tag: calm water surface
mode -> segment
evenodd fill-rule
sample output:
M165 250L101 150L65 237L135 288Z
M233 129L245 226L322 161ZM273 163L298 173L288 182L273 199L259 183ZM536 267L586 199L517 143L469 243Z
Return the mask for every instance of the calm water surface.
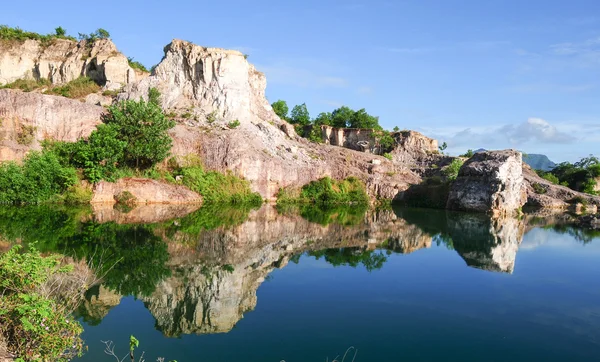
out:
M600 238L593 233L554 224L551 218L528 215L524 218L493 221L481 216L429 210L405 209L366 213L362 210L302 210L281 214L266 206L259 210L204 209L174 220L124 225L83 215L72 210L47 210L43 208L3 210L0 232L10 239L37 240L38 249L63 252L99 264L110 265L103 285L89 289L85 303L76 313L86 329L83 336L90 350L80 361L108 360L101 341L114 340L118 354L127 355L129 335L136 335L148 362L162 355L166 360L189 361L330 361L352 346L358 349L357 361L600 361Z

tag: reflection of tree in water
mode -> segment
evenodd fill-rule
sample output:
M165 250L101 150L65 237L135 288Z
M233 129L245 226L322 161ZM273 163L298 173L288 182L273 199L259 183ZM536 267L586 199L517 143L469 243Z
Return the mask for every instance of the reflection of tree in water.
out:
M170 273L165 264L169 257L166 243L152 232L156 225L121 225L111 222L101 224L91 221L80 221L89 219L89 210L83 209L43 206L28 206L24 207L9 207L0 209L0 235L9 240L18 240L26 245L34 243L41 252L54 252L80 259L86 259L89 266L97 270L98 275L103 276L104 285L122 294L148 295L153 291L157 283Z
M600 239L600 230L574 227L571 225L562 225L558 224L554 225L545 226L544 229L549 229L554 231L560 234L567 234L571 236L578 241L582 242L583 244L587 244L591 242L595 239Z
M349 226L353 225L357 225L364 221L365 215L368 209L368 205L364 204L348 205L307 204L302 205L278 205L277 208L278 212L285 214L298 214L307 220L321 225L326 226L332 223Z
M387 260L387 257L383 251L365 250L364 248L357 247L343 248L327 249L318 251L311 251L307 254L314 257L318 260L324 258L325 261L334 266L347 266L356 267L361 264L370 272L376 270L381 269Z

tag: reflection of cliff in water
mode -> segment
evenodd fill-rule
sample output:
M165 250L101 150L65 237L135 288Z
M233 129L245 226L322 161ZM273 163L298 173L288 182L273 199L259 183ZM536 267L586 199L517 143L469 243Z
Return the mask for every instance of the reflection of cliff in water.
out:
M273 208L266 206L252 213L247 221L238 226L204 231L194 234L176 232L171 234L171 240L176 241L169 244L171 275L159 283L154 293L142 300L156 319L156 327L169 337L183 334L228 332L242 317L245 312L254 309L257 303L256 294L257 289L273 269L285 266L289 260L304 252L334 258L342 265L364 265L367 269L380 267L386 261L383 253L374 251L380 245L401 252L411 252L431 245L431 237L421 231L417 226L408 224L390 211L368 213L358 224L350 226L335 224L319 225L293 214L280 215Z
M373 270L380 268L392 252L407 253L430 247L432 242L441 243L454 250L471 266L491 271L513 272L516 254L525 229L525 221L516 219L491 219L482 215L449 212L442 210L401 209L393 211L344 210L339 208L331 210L304 210L299 214L291 212L280 214L273 207L263 206L260 210L217 208L204 208L182 217L177 212L175 220L163 221L168 214L163 209L144 212L155 223L127 225L118 222L140 222L137 217L112 217L113 211L91 217L89 212L45 207L31 207L0 210L0 234L6 241L34 242L41 251L54 251L85 259L90 263L107 267L104 284L89 291L87 300L77 312L90 324L98 324L111 308L119 303L121 295L134 295L143 301L156 320L156 327L168 336L188 334L228 332L250 310L257 306L256 290L273 270L284 266L290 261L297 262L299 255L306 253L334 265L342 265Z
M513 273L516 255L525 231L525 223L523 219L511 218L492 218L483 214L476 214L434 210L417 209L415 210L400 210L399 214L409 222L418 225L429 233L435 235L435 240L445 243L448 247L455 250L464 259L468 266L491 271Z

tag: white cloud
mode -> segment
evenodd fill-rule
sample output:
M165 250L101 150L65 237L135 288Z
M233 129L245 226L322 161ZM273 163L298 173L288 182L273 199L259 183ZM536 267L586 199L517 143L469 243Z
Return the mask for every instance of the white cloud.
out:
M357 93L362 94L369 94L373 93L373 88L369 86L361 86L356 89Z

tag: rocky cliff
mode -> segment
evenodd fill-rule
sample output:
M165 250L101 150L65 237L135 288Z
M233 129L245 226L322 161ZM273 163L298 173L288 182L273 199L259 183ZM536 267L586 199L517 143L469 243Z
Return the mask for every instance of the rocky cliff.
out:
M50 139L73 142L83 137L87 137L101 121L101 116L104 111L102 107L87 104L74 100L58 96L45 95L31 92L27 93L6 89L0 89L0 161L20 160L30 149L39 150L41 141Z
M66 83L82 76L86 76L109 89L120 89L123 85L134 82L138 79L144 77L143 72L134 70L129 66L127 57L120 53L110 39L99 39L92 42L88 41L77 42L65 39L53 39L48 42L44 42L36 40L14 41L0 40L0 85L10 83L20 79L46 79L55 84Z

